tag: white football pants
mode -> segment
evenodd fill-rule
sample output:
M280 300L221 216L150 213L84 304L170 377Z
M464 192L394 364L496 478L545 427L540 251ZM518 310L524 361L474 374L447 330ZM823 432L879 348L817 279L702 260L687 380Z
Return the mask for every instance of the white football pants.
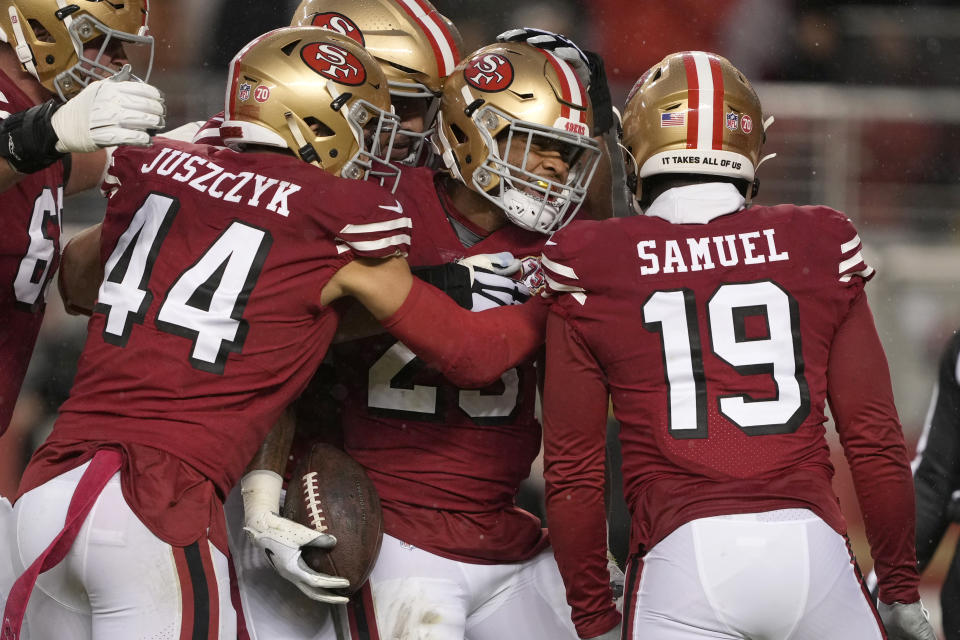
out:
M655 546L644 557L639 582L628 572L627 585L636 585L635 597L625 596L625 623L629 639L692 640L701 638L765 640L882 640L880 624L861 582L845 540L816 515L806 509L789 509L769 512L697 519L680 527Z
M23 637L35 640L147 640L189 638L217 638L223 640L236 638L236 615L231 603L227 558L205 539L186 547L173 547L159 539L138 519L122 497L119 472L110 479L81 528L73 546L61 563L39 576L27 609ZM55 478L22 496L13 507L13 562L16 575L22 573L62 529L70 500L87 463Z
M7 595L17 577L13 565L13 510L9 501L0 495L0 617L5 606ZM22 633L22 639L26 640L26 635Z
M527 562L495 565L471 564L448 559L416 548L388 535L384 535L381 551L370 580L380 637L385 640L503 640L507 639L544 640L577 639L560 574L550 547Z

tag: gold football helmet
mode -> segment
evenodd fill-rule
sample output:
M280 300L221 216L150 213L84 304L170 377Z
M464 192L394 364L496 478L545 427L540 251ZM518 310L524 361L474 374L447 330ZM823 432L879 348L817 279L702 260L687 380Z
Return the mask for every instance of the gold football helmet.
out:
M116 45L115 41L147 47L149 51L147 72L137 75L144 81L148 80L152 66L154 40L147 34L148 0L126 0L122 2L90 1L69 4L63 0L0 0L0 40L11 45L25 71L31 74L46 88L66 100L75 95L92 81L115 75L118 70L99 63L99 57ZM84 45L102 37L98 52L93 58L84 56Z
M644 74L630 92L623 115L623 145L629 154L627 173L640 178L667 173L686 173L725 176L753 183L764 138L764 123L759 99L747 78L726 59L713 53L694 51L670 54ZM635 195L640 200L642 180L636 180Z
M600 156L599 146L591 139L592 112L586 92L568 63L548 52L524 43L498 43L480 49L459 65L444 83L436 139L446 166L456 178L500 207L511 221L518 226L548 234L560 228L575 214L582 202ZM563 181L543 177L527 170L528 155L533 144L559 149L569 169ZM523 142L525 150L519 163L512 162L504 150L512 147L516 138Z
M385 76L374 59L352 39L330 31L314 27L284 27L254 39L231 60L222 134L225 143L233 145L262 145L291 149L300 159L314 164L335 175L356 179L395 177L399 170L388 162L396 130L397 118L390 113L390 99Z
M421 103L414 102L412 107L423 114L424 131L417 131L402 128L398 133L397 147L404 150L400 163L413 166L419 162L426 140L431 133L438 106L438 99L443 79L459 64L462 40L453 23L440 13L426 0L302 0L291 23L295 26L319 26L345 35L357 41L379 62L387 78L394 106L400 109L399 103L404 100L425 101Z

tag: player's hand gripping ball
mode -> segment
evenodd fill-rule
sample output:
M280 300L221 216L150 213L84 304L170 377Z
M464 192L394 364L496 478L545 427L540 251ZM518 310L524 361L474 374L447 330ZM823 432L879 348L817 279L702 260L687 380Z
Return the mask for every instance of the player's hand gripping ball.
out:
M318 531L335 536L338 543L331 549L302 547L302 557L310 568L320 573L348 578L350 588L331 590L344 595L349 595L359 590L371 572L379 552L383 531L380 501L373 484L360 464L340 449L326 444L317 444L299 461L287 488L283 516Z

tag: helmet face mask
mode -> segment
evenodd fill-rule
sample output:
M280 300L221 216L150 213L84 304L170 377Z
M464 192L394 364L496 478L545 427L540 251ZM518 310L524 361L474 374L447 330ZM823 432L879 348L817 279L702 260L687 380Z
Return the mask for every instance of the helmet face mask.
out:
M643 179L666 174L691 174L717 176L723 179L753 183L764 138L764 122L760 101L748 80L726 59L712 53L693 51L670 54L641 77L629 94L623 116L623 142L626 170L636 200L641 201ZM748 188L747 199L752 195Z
M439 106L439 98L433 94L412 96L395 92L391 86L391 101L399 121L397 138L392 157L393 161L404 166L420 166L423 155L429 149L428 140L435 130L434 123Z
M231 80L227 90L225 120L222 129L224 143L243 146L256 145L288 149L305 162L312 163L335 175L353 179L378 178L384 184L397 178L400 170L389 162L399 120L392 113L384 76L377 63L353 40L332 32L312 27L288 28L270 32L248 44L231 62Z
M34 76L45 88L66 100L78 93L91 82L115 75L120 70L101 62L102 57L111 55L124 45L134 45L146 50L146 71L134 70L133 77L147 82L152 69L154 41L147 33L148 0L128 0L122 3L101 2L62 6L55 0L0 0L0 38L12 46L25 71Z
M482 123L497 118L509 122L508 126L502 128L496 138L490 136L488 128L480 124L478 130L488 149L487 158L479 168L473 172L472 181L476 190L500 207L512 223L523 228L548 234L563 226L575 212L586 196L587 187L596 169L599 152L582 143L578 136L528 122L520 121L492 107L481 107L476 114L477 122ZM541 155L548 155L558 158L550 164L562 164L563 168L555 173L542 169L539 174L533 170ZM487 189L494 180L499 183L499 190Z
M499 207L514 225L546 234L556 231L571 219L581 205L600 158L600 147L589 137L592 115L586 95L569 66L548 53L524 43L501 43L480 49L456 69L445 84L435 141L449 170L462 183Z
M450 21L443 16L426 0L302 0L294 15L292 26L317 26L345 35L360 44L377 60L386 76L392 99L396 102L409 99L425 100L424 117L407 121L400 129L392 160L399 164L418 167L428 147L425 142L433 132L433 124L438 108L438 98L443 78L451 72L458 62L462 43L459 33Z

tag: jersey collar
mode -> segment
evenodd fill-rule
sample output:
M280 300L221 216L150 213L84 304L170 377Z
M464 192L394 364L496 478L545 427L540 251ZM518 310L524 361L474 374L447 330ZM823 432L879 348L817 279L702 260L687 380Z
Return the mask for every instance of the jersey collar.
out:
M744 209L745 199L732 183L715 182L688 185L669 189L656 198L652 204L645 211L646 215L661 218L675 224L705 224L718 217Z

